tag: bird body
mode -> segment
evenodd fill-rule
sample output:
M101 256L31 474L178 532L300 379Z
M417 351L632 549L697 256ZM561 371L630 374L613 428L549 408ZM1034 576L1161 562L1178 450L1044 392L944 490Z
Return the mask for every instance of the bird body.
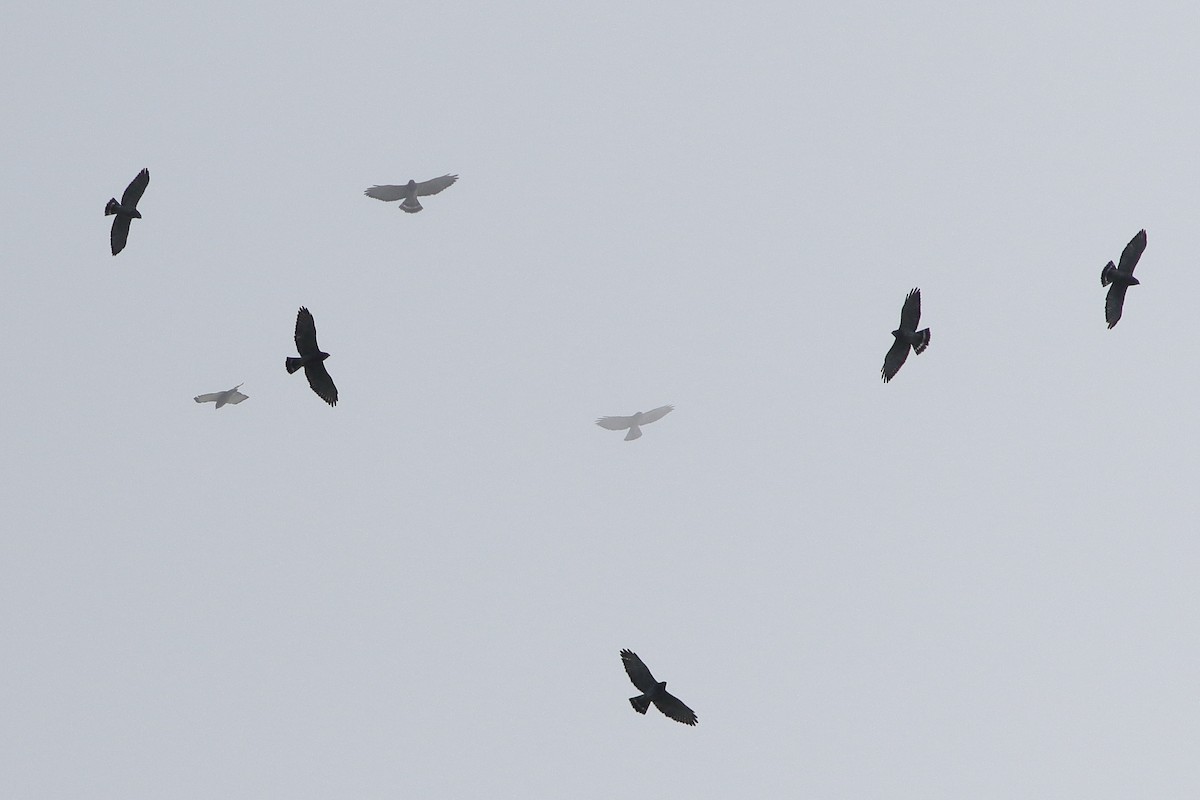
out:
M422 182L411 179L404 185L376 185L364 190L364 194L370 197L384 201L402 200L399 208L408 213L416 213L421 211L423 207L417 198L437 194L457 181L459 176L449 174Z
M639 714L645 714L651 704L668 717L684 724L694 726L698 721L696 714L681 701L666 690L667 685L665 681L656 681L642 660L633 652L627 649L622 649L620 655L630 681L643 693L628 699L631 705Z
M884 383L889 382L897 373L908 357L910 349L919 355L928 347L931 337L929 328L917 330L921 312L921 297L919 288L914 288L906 297L902 310L899 328L891 332L895 340L885 356L885 360L881 373Z
M131 220L143 218L136 206L149 183L149 169L142 169L126 188L119 203L114 196L106 203L105 216L115 215L110 234L111 255L116 255L124 249L127 241Z
M227 404L237 404L249 398L237 390L244 384L239 384L228 391L204 394L194 397L196 403L214 402L216 410Z
M1144 228L1131 239L1124 249L1117 266L1110 260L1101 271L1101 286L1110 286L1106 299L1106 321L1110 330L1121 320L1126 291L1129 286L1135 286L1140 284L1139 280L1133 276L1133 272L1147 244L1147 235Z
M623 440L630 441L642 437L641 426L658 420L674 409L673 405L667 405L644 412L639 411L630 416L616 416L599 418L595 423L599 426L611 430L629 430Z
M290 375L303 368L311 389L320 397L331 406L335 406L338 400L337 389L323 362L329 357L328 353L321 351L317 343L314 318L306 307L301 307L297 315L294 340L300 357L286 357L285 366Z

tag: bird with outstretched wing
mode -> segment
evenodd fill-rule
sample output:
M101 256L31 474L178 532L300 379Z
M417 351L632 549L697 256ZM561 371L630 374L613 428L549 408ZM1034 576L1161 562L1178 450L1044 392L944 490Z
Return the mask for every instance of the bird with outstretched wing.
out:
M144 167L126 188L119 203L113 197L106 203L105 216L114 215L110 236L111 251L114 256L121 252L126 244L132 218L143 218L136 206L149 183L149 171Z
M290 375L303 367L311 389L331 406L335 406L338 400L338 391L324 364L329 354L321 351L317 343L315 323L312 315L306 307L300 307L297 315L295 329L295 344L300 357L288 357L285 362L286 369Z
M1140 281L1132 275L1147 245L1147 234L1143 228L1128 243L1121 254L1119 265L1114 266L1111 260L1102 270L1101 279L1102 286L1109 285L1109 290L1106 298L1105 315L1110 330L1121 320L1126 292L1129 286L1139 285Z
M910 349L919 354L923 353L930 341L930 329L917 330L921 314L921 296L919 288L913 288L906 297L902 310L899 328L891 333L895 340L885 356L881 373L884 383L889 382L898 372L907 359Z
M408 213L416 213L421 211L423 207L417 198L437 194L455 183L459 179L457 175L446 174L442 176L421 182L410 179L406 185L375 185L363 191L366 196L383 201L391 201L402 200L399 208Z
M631 416L615 416L603 417L596 420L596 425L609 430L628 430L625 441L634 440L642 436L641 426L658 420L674 409L674 405L666 405L644 412L637 412Z
M658 682L637 654L627 649L621 649L620 655L627 674L634 685L643 694L629 699L634 710L641 714L645 714L651 702L662 713L672 719L690 726L696 725L698 721L696 714L680 700L666 691L666 682Z

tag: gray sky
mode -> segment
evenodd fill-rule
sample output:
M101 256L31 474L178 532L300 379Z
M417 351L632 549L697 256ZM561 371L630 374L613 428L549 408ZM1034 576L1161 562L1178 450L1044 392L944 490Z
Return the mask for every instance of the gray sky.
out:
M1093 5L836 3L820 8L683 3L369 3L177 3L15 4L0 33L5 122L0 129L5 264L0 311L6 363L0 552L0 774L11 798L513 797L1194 798L1200 794L1194 303L1199 290L1199 12L1194 3ZM298 305L311 308L342 401L332 410L283 369ZM701 718L696 729L631 711L618 649L633 648ZM878 376L905 295L920 285L933 344L886 386ZM1143 226L1150 239L1118 328L1105 329L1100 269ZM361 195L364 187L452 172L462 178L414 216ZM111 257L103 206L145 166L152 176L124 253ZM670 403L678 409L629 444L592 420ZM218 411L191 398L243 382L249 401Z

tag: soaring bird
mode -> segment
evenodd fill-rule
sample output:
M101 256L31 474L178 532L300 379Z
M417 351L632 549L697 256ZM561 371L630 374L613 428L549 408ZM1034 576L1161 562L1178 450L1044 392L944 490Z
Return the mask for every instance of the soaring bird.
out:
M638 439L642 434L640 426L658 420L674 409L673 405L666 405L646 412L638 412L631 416L613 416L600 418L595 422L598 426L611 430L630 430L623 440L628 441Z
M338 400L337 389L323 362L329 357L328 353L322 352L317 344L315 322L307 307L300 307L297 316L295 330L295 344L300 357L288 357L284 363L289 374L293 373L303 367L310 386L315 393L331 406L335 406Z
M110 198L105 207L105 215L115 215L112 225L110 237L112 254L117 255L125 247L132 218L143 218L136 207L149 182L149 174L148 169L142 169L125 190L119 204L115 198Z
M666 691L666 682L657 682L642 660L633 652L627 649L621 649L620 655L626 671L631 681L643 694L629 699L634 710L641 714L645 714L651 702L661 712L670 718L687 725L694 726L698 721L696 714L680 700Z
M224 404L237 404L249 398L238 390L242 384L239 384L230 390L199 395L194 398L196 403L214 402L217 409L221 408Z
M1105 313L1109 329L1113 328L1121 318L1126 291L1129 286L1139 285L1139 280L1133 276L1133 272L1147 244L1147 235L1144 229L1138 232L1128 243L1121 254L1119 266L1115 266L1111 260L1101 271L1101 286L1110 285L1106 300Z
M899 329L892 331L895 341L887 353L881 372L884 383L889 382L897 373L908 357L910 348L920 355L930 343L930 329L917 330L921 313L921 298L919 288L913 288L907 296L902 308Z
M399 208L408 213L416 213L421 211L423 207L417 197L435 195L455 183L459 176L448 174L419 183L410 179L406 185L376 185L363 191L367 196L384 201L403 200Z

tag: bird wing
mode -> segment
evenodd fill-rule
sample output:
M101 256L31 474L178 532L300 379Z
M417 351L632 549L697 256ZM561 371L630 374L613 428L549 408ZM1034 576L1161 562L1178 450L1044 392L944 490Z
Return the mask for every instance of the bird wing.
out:
M609 430L624 430L631 426L632 416L610 416L597 419L595 424Z
M881 372L882 376L885 383L890 381L897 373L906 360L911 346L906 342L897 337L885 356L885 360Z
M1113 282L1110 286L1106 297L1105 314L1109 329L1113 328L1121 318L1122 314L1127 285ZM1124 262L1124 256L1122 256L1122 262Z
M338 400L338 394L337 389L323 362L318 362L305 365L305 373L310 386L315 393L331 406L335 406Z
M657 682L642 660L633 652L627 649L621 649L620 655L627 674L635 687L643 693L653 692L657 687Z
M403 199L407 195L408 185L375 185L365 190L364 194L369 197L384 201L394 201Z
M300 307L297 315L294 338L298 353L302 356L312 355L321 352L317 343L314 318L306 307Z
M1123 272L1132 273L1146 247L1147 241L1146 231L1143 229L1131 239L1124 249L1121 256L1119 264L1119 270Z
M199 403L212 402L217 402L223 393L221 391L216 393L210 393L199 395L194 398L195 402Z
M142 169L127 187L122 196L121 205L130 210L135 209L147 186L149 181L149 173L148 169Z
M432 179L416 184L416 194L419 196L425 196L434 195L449 187L457 181L459 176L448 174L437 178Z
M654 697L652 701L658 710L670 718L687 725L693 726L697 724L698 719L694 711L677 698L666 691L662 691Z
M671 405L666 405L661 407L642 413L640 424L646 424L660 419L675 408Z
M921 311L921 298L919 288L914 288L906 297L901 313L900 328L910 332L916 331L920 319Z
M110 237L112 255L116 255L120 253L126 245L130 227L131 217L121 214L116 214L113 220Z

